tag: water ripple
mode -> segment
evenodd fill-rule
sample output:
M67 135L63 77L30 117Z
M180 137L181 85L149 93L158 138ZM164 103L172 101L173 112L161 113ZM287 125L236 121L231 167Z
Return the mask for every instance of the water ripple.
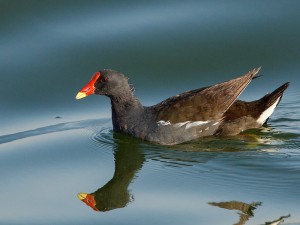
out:
M111 128L109 127L104 127L106 128L95 129L91 136L89 138L93 143L100 147L107 148L115 147L116 145L115 140L113 137L113 132Z
M98 119L92 119L88 120L76 121L71 122L59 123L58 124L41 127L34 129L23 131L11 134L4 135L0 136L0 144L2 144L22 139L40 135L52 133L65 131L72 130L81 129L85 128L88 129L88 127L94 127L96 123L97 124L103 124L103 121L102 121Z

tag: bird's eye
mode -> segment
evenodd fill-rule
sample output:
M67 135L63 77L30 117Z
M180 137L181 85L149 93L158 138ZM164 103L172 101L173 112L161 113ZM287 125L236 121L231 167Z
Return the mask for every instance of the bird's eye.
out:
M105 76L101 78L102 83L103 82L107 82L108 81L108 77L106 76Z

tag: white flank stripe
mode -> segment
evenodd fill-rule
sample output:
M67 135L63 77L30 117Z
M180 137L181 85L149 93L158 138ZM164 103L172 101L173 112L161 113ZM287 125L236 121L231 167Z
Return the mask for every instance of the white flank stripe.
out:
M200 126L208 123L212 121L196 121L194 122L188 121L185 122L177 123L173 125L175 128L179 128L185 126L185 129L188 129L196 126ZM156 123L160 126L163 126L172 125L170 121L167 121L161 120ZM212 125L217 125L219 122L215 123Z
M274 110L276 107L280 99L280 97L279 97L274 104L267 109L261 114L257 120L257 122L261 124L265 123L265 122L271 115L274 111Z
M178 127L178 128L183 126L191 122L189 121L185 121L187 122L177 123L172 126L177 127Z
M186 128L184 129L188 129L195 126L200 126L208 123L211 121L194 121L196 122L187 123Z
M160 125L163 126L171 125L170 121L166 121L162 120L160 121L157 122L157 123L160 127Z
M185 129L187 129L191 128L195 126L200 126L208 123L211 121L196 121L194 122L188 121L180 123L178 123L174 124L173 126L178 128L181 127L185 126Z

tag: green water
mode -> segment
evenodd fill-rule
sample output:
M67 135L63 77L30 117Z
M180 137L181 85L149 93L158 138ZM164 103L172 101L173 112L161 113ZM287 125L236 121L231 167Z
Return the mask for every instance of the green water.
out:
M1 182L0 225L59 224L67 225L86 224L179 224L196 225L203 224L237 224L258 225L290 214L283 224L300 224L300 121L299 66L300 52L300 2L296 1L222 1L218 2L204 1L125 1L7 1L0 1L0 66L1 70L0 107L0 176ZM113 68L126 74L136 89L136 94L145 105L152 105L166 98L184 91L209 85L239 76L257 66L263 66L261 78L254 80L239 98L246 100L254 100L273 90L285 82L290 80L291 84L270 120L267 128L251 131L233 138L209 138L171 147L158 146L113 133L110 117L110 102L106 97L92 96L80 101L75 101L75 95L86 83L94 72L103 68ZM79 192L93 194L96 203L94 209L76 198Z

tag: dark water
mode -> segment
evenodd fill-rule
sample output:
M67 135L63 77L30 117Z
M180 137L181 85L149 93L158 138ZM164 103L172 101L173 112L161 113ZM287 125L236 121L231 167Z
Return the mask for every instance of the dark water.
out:
M222 1L215 3L208 1L125 1L8 1L0 1L0 65L1 71L0 106L0 177L1 181L0 224L11 225L28 224L179 224L264 224L290 214L283 224L300 224L300 95L299 91L300 51L300 1ZM149 105L181 92L233 78L261 65L263 77L252 82L241 98L253 101L287 81L291 81L291 85L272 117L267 128L251 131L237 137L218 139L209 138L173 147L162 147L113 133L111 128L109 100L104 97L92 96L81 101L75 101L75 95L95 71L104 68L111 68L125 72L137 89L136 93L144 104ZM77 194L82 192L94 195L88 206L77 198Z

